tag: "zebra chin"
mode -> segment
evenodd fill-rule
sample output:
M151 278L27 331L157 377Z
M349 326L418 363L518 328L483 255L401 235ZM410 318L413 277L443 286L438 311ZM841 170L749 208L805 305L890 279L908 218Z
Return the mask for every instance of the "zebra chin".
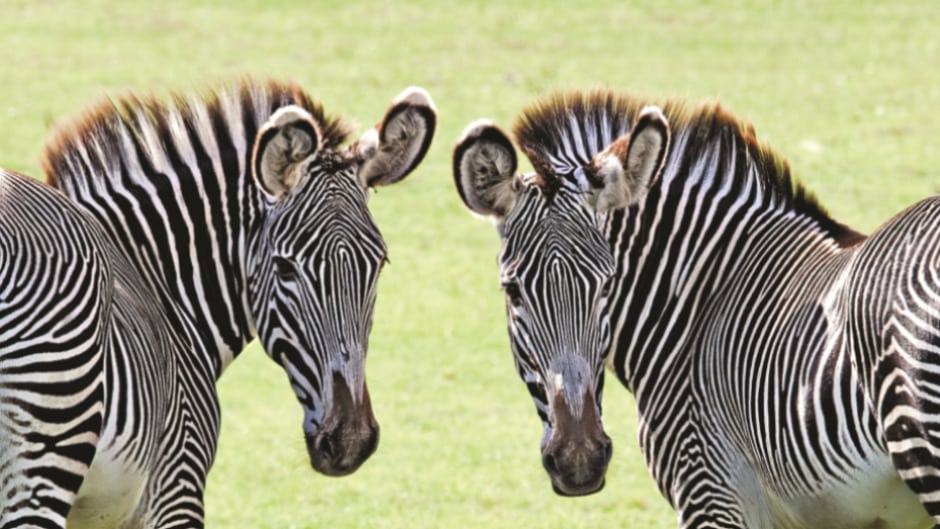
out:
M612 441L603 430L596 404L591 393L586 391L580 415L573 414L560 391L555 398L552 410L554 418L552 433L542 451L543 466L549 475L554 492L561 496L581 496L596 493L604 488L607 467L612 456Z
M360 398L354 398L344 377L337 373L333 377L332 402L321 426L315 434L305 436L308 455L313 469L322 474L329 476L344 476L355 472L376 450L379 438L379 426L373 414L368 390L364 385Z
M590 495L601 491L605 485L605 478L602 476L598 484L571 490L567 489L562 489L553 479L552 484L552 490L558 495L564 497L574 497Z

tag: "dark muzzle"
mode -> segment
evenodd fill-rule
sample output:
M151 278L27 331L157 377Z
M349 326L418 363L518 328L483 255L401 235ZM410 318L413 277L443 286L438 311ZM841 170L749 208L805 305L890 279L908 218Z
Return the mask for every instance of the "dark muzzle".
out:
M543 465L548 473L554 490L558 494L564 496L577 496L591 494L599 491L604 487L606 470L612 455L612 442L603 430L593 395L587 391L584 397L582 411L579 417L575 417L560 391L555 397L553 407L554 422L552 435L542 451Z
M320 429L315 435L306 437L307 449L313 468L320 473L330 476L341 476L350 474L359 468L376 450L379 437L379 426L374 417L368 390L364 383L361 399L355 400L344 377L334 373L332 403Z

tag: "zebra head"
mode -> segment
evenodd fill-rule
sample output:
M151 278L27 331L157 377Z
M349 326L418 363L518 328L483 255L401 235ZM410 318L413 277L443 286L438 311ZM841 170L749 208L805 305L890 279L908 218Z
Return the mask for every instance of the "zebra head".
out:
M455 149L453 167L457 190L468 209L495 220L502 242L498 265L505 294L509 335L518 373L526 384L543 423L542 458L555 492L561 495L585 495L601 490L613 447L601 424L601 400L605 359L611 338L604 311L614 282L615 258L601 228L601 213L628 205L640 198L661 169L669 140L668 122L658 108L648 107L638 116L631 132L617 139L586 164L562 174L527 150L536 172L525 175L516 173L517 157L512 142L499 128L486 121L470 124Z
M381 123L344 149L332 149L322 144L321 124L299 106L287 106L276 111L258 132L252 155L252 175L264 198L262 226L250 249L254 269L249 293L261 343L270 357L282 366L304 411L303 429L312 468L327 475L343 475L353 472L374 452L378 441L378 425L373 415L365 379L364 366L379 273L387 259L384 241L367 207L369 188L397 183L416 167L428 150L436 124L435 107L425 90L411 87L396 99Z

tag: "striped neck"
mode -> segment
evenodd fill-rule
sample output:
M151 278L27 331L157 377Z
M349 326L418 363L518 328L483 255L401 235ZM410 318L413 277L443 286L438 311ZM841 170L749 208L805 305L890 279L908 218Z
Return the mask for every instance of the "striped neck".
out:
M259 126L278 108L290 104L300 105L325 123L325 143L333 146L345 140L345 126L337 119L324 117L322 108L294 84L245 80L237 86L201 97L174 96L171 103L131 96L102 102L76 122L59 127L47 145L43 163L48 182L66 192L98 220L171 315L175 314L187 327L196 329L201 348L208 354L218 376L256 334L248 297L248 281L254 265L249 254L251 239L263 221L262 197L249 174L252 143Z
M707 311L729 281L733 281L756 255L774 256L779 262L761 264L767 268L800 266L795 261L825 259L863 240L864 236L831 219L802 189L792 184L786 163L759 147L752 137L741 136L739 127L729 125L706 128L691 126L677 132L661 177L651 188L645 200L632 208L614 211L601 220L620 274L617 294L609 306L613 335L609 360L619 378L641 401L647 398L665 364L679 371L685 359L674 356L694 330L693 323L700 311ZM794 249L785 256L764 249L782 245Z
M679 99L656 101L608 91L557 93L527 108L513 127L516 139L542 180L559 180L542 186L549 190L560 188L613 142L631 131L633 121L647 104L659 105L674 135L663 171L641 203L603 215L600 220L617 262L617 294L607 307L614 333L610 359L621 380L635 392L645 371L669 360L655 351L675 348L694 308L704 306L709 289L720 288L723 274L734 274L735 259L747 258L742 249L759 237L760 226L776 223L812 233L833 251L859 243L864 236L832 219L809 192L793 180L787 161L757 140L753 127L739 120L715 102L692 108Z

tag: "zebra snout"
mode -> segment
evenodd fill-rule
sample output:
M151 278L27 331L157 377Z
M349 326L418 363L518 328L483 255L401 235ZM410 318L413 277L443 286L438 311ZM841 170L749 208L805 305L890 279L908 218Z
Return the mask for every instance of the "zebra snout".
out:
M357 470L376 450L379 438L379 426L373 414L368 389L363 387L361 398L354 399L345 379L338 375L334 377L332 402L322 427L315 434L306 436L307 451L313 468L324 475L333 476L345 476Z
M314 437L308 439L308 452L313 468L324 475L333 476L342 476L350 474L358 469L375 451L378 445L379 431L378 424L373 421L360 431L352 431L348 428L340 428L329 431L322 431Z
M543 465L550 477L553 489L559 496L575 496L586 495L598 492L604 487L606 470L612 454L612 442L605 434L602 440L560 443L557 449L544 451L542 458Z
M604 487L606 470L612 455L612 441L603 430L593 398L587 393L582 412L579 417L572 414L567 404L559 394L556 398L553 406L554 426L551 436L542 451L542 463L550 478L554 491L561 496L575 496L591 494L599 491Z

